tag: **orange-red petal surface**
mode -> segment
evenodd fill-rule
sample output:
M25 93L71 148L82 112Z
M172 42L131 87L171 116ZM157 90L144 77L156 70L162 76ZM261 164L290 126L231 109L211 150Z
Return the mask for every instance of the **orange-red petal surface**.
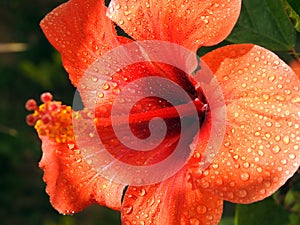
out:
M278 189L298 169L300 161L300 87L299 80L290 68L273 53L263 48L249 44L227 46L213 51L202 58L215 74L223 90L227 108L227 127L223 145L210 167L202 173L197 184L224 199L234 202L247 203L259 200L268 196Z
M295 60L293 61L289 64L290 66L294 71L297 75L300 80L300 61Z
M57 143L44 136L40 136L42 142L43 156L39 165L44 171L44 179L47 184L46 190L50 197L51 204L61 213L68 213L66 214L77 212L91 204L95 203L119 210L120 208L122 194L124 187L105 179L92 168L91 167L88 162L83 159L81 152L74 143Z
M228 1L216 0L209 1L203 0L158 0L153 1L145 0L130 0L126 1L120 0L112 0L108 9L108 16L122 28L132 37L136 40L150 40L154 39L173 42L182 45L191 50L196 51L199 46L213 45L225 39L232 29L237 20L240 12L241 0L232 0Z
M41 26L46 36L54 47L61 53L64 66L70 76L72 83L76 86L83 73L97 58L109 50L119 45L120 45L112 22L105 16L106 8L104 5L104 1L98 0L71 0L59 6L47 15L41 22Z
M133 224L142 224L146 225L159 224L178 225L213 224L217 224L221 218L223 207L223 201L219 198L206 192L201 188L196 189L190 179L190 176L184 168L178 174L159 184L143 187L129 187L125 195L122 207L122 221L124 225Z

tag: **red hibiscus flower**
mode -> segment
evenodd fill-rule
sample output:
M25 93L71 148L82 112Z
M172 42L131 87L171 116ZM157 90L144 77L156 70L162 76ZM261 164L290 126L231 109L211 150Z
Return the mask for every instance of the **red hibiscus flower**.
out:
M273 53L261 47L251 44L238 44L220 48L205 55L201 60L209 67L221 87L226 107L226 126L222 145L210 164L202 171L201 166L204 159L204 150L209 142L213 121L212 108L196 81L182 70L160 62L147 63L143 62L127 66L109 77L98 93L94 116L88 109L73 113L72 108L53 100L48 92L40 96L44 104L38 107L34 100L29 100L26 105L27 109L36 111L26 119L30 125L34 125L42 142L43 156L39 166L44 170L44 179L47 184L46 190L50 197L51 204L61 213L74 213L94 203L122 211L122 224L217 224L221 219L223 200L239 203L248 203L260 200L272 194L297 170L300 162L299 146L300 140L299 81L292 70ZM61 54L64 66L68 73L73 84L79 91L86 109L91 105L92 87L81 84L83 75L96 82L98 78L87 72L92 68L96 74L98 68L93 66L104 54L120 46L144 40L159 40L177 44L195 52L199 47L213 45L222 41L231 31L240 13L241 0L156 1L137 0L112 0L107 10L102 0L71 0L50 12L40 24L50 42ZM149 120L154 117L163 117L167 127L165 139L151 151L130 151L115 135L109 120L112 109L112 104L122 89L135 80L152 76L169 79L183 89L192 100L199 117L199 127L195 129L192 122L188 123L183 144L187 149L191 148L194 138L198 137L197 143L184 166L173 175L162 181L146 185L128 185L116 182L113 177L104 177L97 169L95 161L99 160L95 141L84 140L84 148L80 147L76 141L79 135L74 132L74 118L84 118L79 125L79 130L86 133L91 129L84 124L85 118L93 118L98 133L106 149L119 160L140 167L166 159L180 139L181 119L170 103L160 98L152 97L144 98L131 109L129 121L132 133L142 139L150 135ZM114 27L114 23L123 29L132 39L118 36ZM183 109L184 117L189 121L189 108L179 101L177 105ZM149 87L145 84L132 89L133 95ZM91 138L96 134L91 132ZM125 123L120 120L119 125ZM114 64L113 58L110 63Z

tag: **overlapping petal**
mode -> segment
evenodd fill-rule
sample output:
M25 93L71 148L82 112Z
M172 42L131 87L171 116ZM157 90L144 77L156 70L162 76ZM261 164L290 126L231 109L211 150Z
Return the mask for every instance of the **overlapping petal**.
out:
M155 39L160 40L167 41L179 44L191 50L196 51L198 47L217 44L226 38L229 34L237 20L240 12L241 0L232 0L228 1L216 0L211 1L199 0L179 0L175 1L163 0L158 1L140 0L141 1L131 0L126 1L120 0L112 0L109 6L108 16L131 36L136 40L151 40Z
M143 187L129 187L126 192L122 207L122 218L123 224L132 224L139 223L147 225L158 224L178 225L179 224L217 224L221 218L223 207L223 201L219 198L206 192L204 189L195 187L191 181L187 170L184 167L178 174L159 184Z
M222 148L210 167L201 174L198 185L225 199L233 202L248 203L262 199L276 191L298 168L300 160L299 146L300 140L300 87L299 80L290 68L273 53L263 48L249 44L243 45L233 45L221 48L207 54L203 59L215 74L222 87L227 107L227 128Z
M47 184L46 190L50 197L51 204L61 213L72 213L77 212L90 205L95 203L119 210L121 206L121 202L124 186L115 183L111 180L106 179L96 170L92 166L92 160L97 160L84 157L83 153L84 149L79 149L74 140L70 115L66 115L66 111L54 108L56 102L48 102L38 108L40 109L33 114L38 116L39 113L43 113L42 119L37 121L35 127L39 134L42 144L43 155L39 165L44 171L44 179ZM90 143L85 147L87 148L95 143Z
M104 5L104 1L98 0L90 0L86 1L76 0L71 0L59 6L51 12L42 20L40 25L49 41L61 54L64 66L68 73L73 84L74 84L76 87L81 77L88 67L99 57L109 50L120 45L120 41L122 43L126 42L125 38L118 37L115 30L112 22L105 16L106 8Z

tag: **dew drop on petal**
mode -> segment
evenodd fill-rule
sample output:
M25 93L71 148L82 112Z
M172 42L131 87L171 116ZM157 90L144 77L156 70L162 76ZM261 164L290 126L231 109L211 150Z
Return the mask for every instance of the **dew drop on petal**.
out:
M108 90L110 87L110 85L106 83L104 83L102 87L103 87L104 90Z
M123 209L124 213L127 214L127 215L132 213L133 211L133 207L131 206L124 206Z
M264 182L265 187L270 187L271 186L271 182L267 181Z
M275 154L280 152L281 148L277 145L275 145L272 150L273 154L274 152Z
M289 144L290 142L290 137L289 136L285 136L283 139L283 141L285 144Z
M191 225L200 225L200 221L196 218L191 218L190 221Z
M142 197L143 196L146 194L146 190L144 189L140 189L138 195Z
M220 179L217 179L216 182L217 185L221 186L223 183L224 182Z
M300 97L298 96L294 97L291 101L293 103L300 103Z
M289 158L291 159L295 159L296 158L295 154L289 154Z
M246 197L247 195L248 194L246 190L244 190L242 189L238 191L238 196L242 198Z
M250 165L249 162L246 162L242 165L246 168L249 168Z
M208 211L207 210L206 206L202 205L199 205L197 208L197 212L200 214L204 214Z
M156 198L152 197L148 199L148 207L152 206L154 204L155 200L155 199Z
M285 165L287 164L287 160L286 159L282 159L281 162L284 166Z
M213 220L213 216L212 215L208 215L206 216L207 220L213 221L211 220Z
M250 177L249 173L245 172L246 173L242 173L241 176L240 174L242 181L245 181L249 180Z

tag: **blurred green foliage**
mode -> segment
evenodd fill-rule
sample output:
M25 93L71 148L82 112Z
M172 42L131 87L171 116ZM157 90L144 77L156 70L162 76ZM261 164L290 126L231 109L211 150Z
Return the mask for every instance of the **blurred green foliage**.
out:
M48 42L42 33L38 25L43 16L64 1L54 0L0 0L0 43L12 43L17 42L26 43L28 50L20 52L0 52L0 178L0 220L1 225L21 224L36 225L75 225L79 224L92 225L99 225L120 224L119 213L103 207L93 206L73 216L67 216L59 215L50 205L48 196L44 191L45 185L42 181L42 171L37 167L41 156L40 142L32 128L26 125L25 120L27 113L24 107L26 100L32 97L37 98L42 92L51 91L54 95L55 99L62 100L67 104L72 105L74 90L61 64L59 55ZM283 206L292 204L292 209L300 211L299 203L300 199L298 189L294 187L281 202ZM224 211L225 218L221 221L221 225L233 225L233 204L226 204ZM250 212L251 206L244 210L243 206L239 208L238 213ZM256 204L275 204L271 198L265 202ZM234 35L228 41L233 41L240 35ZM202 49L203 53L212 48ZM282 56L288 57L287 51ZM289 0L290 4L295 1ZM219 45L228 44L224 42ZM241 222L237 224L247 224Z

